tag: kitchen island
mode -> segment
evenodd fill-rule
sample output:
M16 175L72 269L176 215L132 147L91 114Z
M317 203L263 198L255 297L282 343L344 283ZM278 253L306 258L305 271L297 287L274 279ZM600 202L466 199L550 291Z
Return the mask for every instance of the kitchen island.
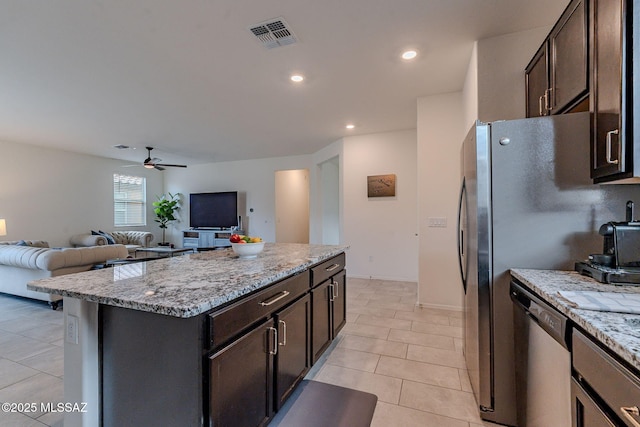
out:
M315 359L311 355L323 351L345 322L345 246L293 244L266 244L263 252L253 259L241 259L229 249L122 265L95 271L30 282L29 289L63 296L65 317L65 402L86 403L86 412L65 414L65 426L122 425L223 425L245 416L247 423L266 424Z

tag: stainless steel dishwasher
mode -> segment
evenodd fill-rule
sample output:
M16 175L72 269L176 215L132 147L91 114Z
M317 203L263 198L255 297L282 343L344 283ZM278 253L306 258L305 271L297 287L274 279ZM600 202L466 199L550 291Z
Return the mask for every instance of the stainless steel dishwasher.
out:
M511 298L514 304L514 342L515 347L517 412L518 426L528 427L571 426L571 367L570 344L570 323L567 318L521 284L512 280L510 288Z

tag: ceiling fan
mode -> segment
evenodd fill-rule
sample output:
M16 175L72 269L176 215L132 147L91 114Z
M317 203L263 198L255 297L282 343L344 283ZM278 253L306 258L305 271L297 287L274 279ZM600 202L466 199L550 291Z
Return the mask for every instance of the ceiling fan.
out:
M143 165L144 167L149 169L154 168L158 170L165 170L165 167L175 167L186 168L186 165L168 164L158 163L162 161L162 160L158 158L151 158L151 151L154 148L148 146L144 148L146 148L148 152L148 157L144 160Z

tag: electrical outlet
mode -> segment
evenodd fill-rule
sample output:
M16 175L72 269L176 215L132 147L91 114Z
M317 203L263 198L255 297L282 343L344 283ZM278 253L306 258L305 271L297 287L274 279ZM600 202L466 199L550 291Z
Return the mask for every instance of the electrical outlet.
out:
M79 344L79 320L77 316L71 315L67 315L66 320L66 331L65 338L66 342L73 344Z

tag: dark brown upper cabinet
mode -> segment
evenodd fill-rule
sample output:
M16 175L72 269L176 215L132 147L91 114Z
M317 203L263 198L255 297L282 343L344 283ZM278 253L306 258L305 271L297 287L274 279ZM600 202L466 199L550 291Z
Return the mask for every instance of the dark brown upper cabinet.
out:
M528 65L525 70L526 100L526 117L535 117L568 112L585 110L584 104L589 92L589 72L588 25L587 0L574 0L567 7L547 38Z
M640 175L636 169L638 162L634 162L633 117L634 92L633 77L633 62L639 60L633 58L632 49L635 39L639 36L633 34L633 21L637 21L638 11L631 11L632 2L623 0L590 0L591 38L590 42L592 61L591 69L592 79L590 94L590 108L592 119L592 146L591 153L592 167L591 176L596 183L635 177Z

